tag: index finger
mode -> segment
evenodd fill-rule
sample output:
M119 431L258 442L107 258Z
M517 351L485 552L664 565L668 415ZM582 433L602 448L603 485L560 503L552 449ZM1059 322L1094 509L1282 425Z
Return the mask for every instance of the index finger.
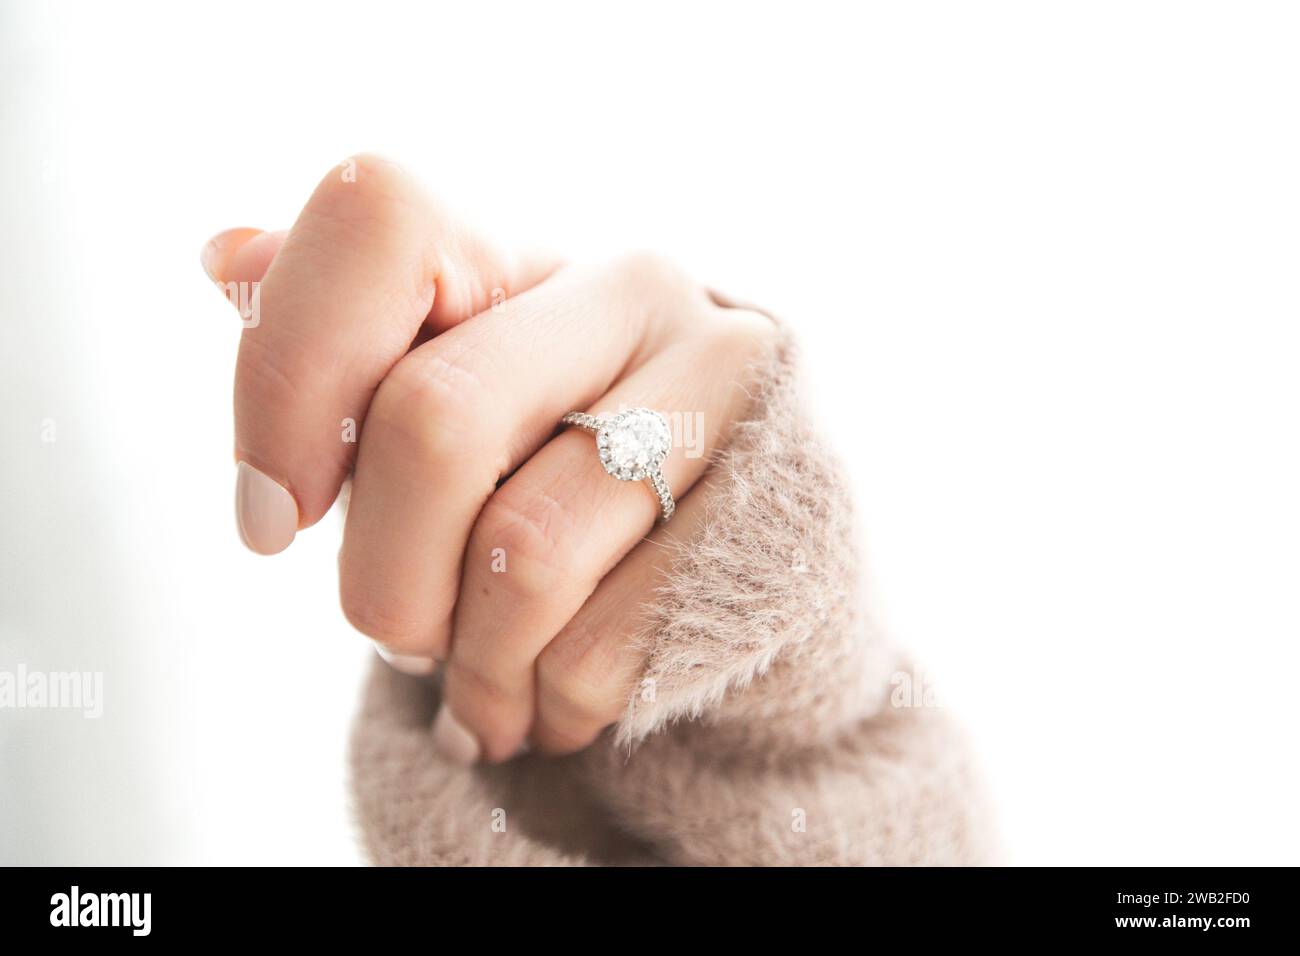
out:
M261 280L249 294L235 380L235 445L239 470L236 499L239 527L246 544L257 553L274 554L290 545L298 529L314 524L330 507L353 464L358 433L375 388L425 326L440 332L541 280L553 266L544 258L511 256L454 222L398 165L372 156L359 156L332 171L320 182Z

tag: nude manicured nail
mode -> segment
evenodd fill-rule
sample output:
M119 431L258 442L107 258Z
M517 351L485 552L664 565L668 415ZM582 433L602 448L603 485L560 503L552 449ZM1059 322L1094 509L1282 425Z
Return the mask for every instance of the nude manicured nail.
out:
M224 281L225 266L235 251L255 237L262 234L262 230L245 227L226 229L210 239L200 250L200 261L204 270L213 281L219 283Z
M454 716L447 707L443 705L436 718L433 726L432 735L435 746L444 758L460 765L469 766L476 762L480 753L480 746L477 740Z
M378 655L392 668L402 673L414 676L427 676L435 670L435 661L431 658L396 654L377 642L374 647Z
M200 260L202 267L211 280L220 282L219 271L221 263L221 247L216 238L208 241L200 251Z
M295 500L287 489L254 467L241 460L237 468L236 509L237 523L242 540L249 549L263 555L275 554L287 548L294 540L298 521L298 513Z

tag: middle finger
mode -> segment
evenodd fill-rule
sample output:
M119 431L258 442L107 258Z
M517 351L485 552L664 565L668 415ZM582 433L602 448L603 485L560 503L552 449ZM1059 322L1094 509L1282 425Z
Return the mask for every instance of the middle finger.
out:
M464 547L477 515L500 481L549 437L559 416L596 398L628 367L634 367L670 328L650 320L643 290L625 280L626 268L585 270L568 268L530 290L451 329L411 351L392 368L377 391L363 425L340 559L340 596L344 613L357 629L398 655L434 658L446 655Z

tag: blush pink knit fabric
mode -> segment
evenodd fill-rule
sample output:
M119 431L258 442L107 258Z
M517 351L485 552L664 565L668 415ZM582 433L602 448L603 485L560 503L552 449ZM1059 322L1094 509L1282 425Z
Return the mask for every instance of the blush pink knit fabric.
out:
M439 700L437 683L400 675L376 660L351 739L352 786L360 832L370 859L384 865L949 865L993 862L996 852L985 798L963 738L946 714L907 692L914 672L908 658L881 638L865 615L848 484L833 456L812 429L799 395L794 349L787 337L757 379L763 386L715 462L705 530L677 551L669 577L645 612L640 634L649 656L645 672L620 722L586 752L560 759L528 755L500 766L465 769L442 761L428 733Z

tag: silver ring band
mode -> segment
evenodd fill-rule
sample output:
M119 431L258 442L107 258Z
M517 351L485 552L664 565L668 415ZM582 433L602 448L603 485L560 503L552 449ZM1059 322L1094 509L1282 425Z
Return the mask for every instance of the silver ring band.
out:
M675 510L675 501L660 468L671 447L671 429L663 415L648 408L629 408L610 416L597 416L580 412L571 412L561 419L561 425L579 427L594 434L600 460L607 473L619 480L645 480L649 482L661 505L660 522L668 522Z

